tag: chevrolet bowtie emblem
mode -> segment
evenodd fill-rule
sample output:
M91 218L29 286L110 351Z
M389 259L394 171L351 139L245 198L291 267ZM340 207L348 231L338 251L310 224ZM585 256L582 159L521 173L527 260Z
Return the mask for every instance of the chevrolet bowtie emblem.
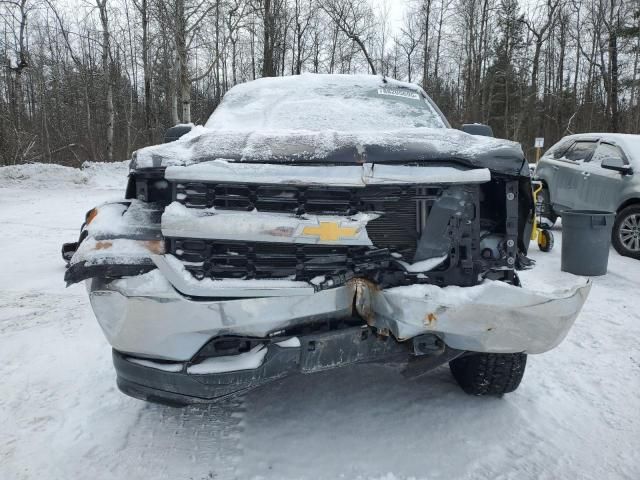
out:
M316 236L322 241L336 241L342 238L352 238L356 236L358 232L358 228L348 227L341 227L337 222L320 222L319 226L310 226L304 227L303 232L302 230L303 235Z

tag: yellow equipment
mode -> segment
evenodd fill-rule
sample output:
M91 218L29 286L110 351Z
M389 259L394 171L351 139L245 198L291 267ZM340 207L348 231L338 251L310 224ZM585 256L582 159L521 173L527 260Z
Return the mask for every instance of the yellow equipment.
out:
M533 222L533 227L531 236L531 240L537 241L540 250L544 252L548 252L552 250L554 243L554 238L552 233L548 230L539 228L540 220L541 205L539 205L537 197L539 192L542 190L543 186L542 182L538 180L532 180L533 194L535 208Z

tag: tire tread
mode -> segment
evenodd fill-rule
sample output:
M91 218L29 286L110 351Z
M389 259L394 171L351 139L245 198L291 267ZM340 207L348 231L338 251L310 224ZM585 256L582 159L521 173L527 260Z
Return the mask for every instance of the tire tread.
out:
M450 368L453 375L460 386L466 393L477 396L488 395L500 396L512 392L518 388L525 371L527 355L523 353L505 354L479 353L458 358L450 362Z

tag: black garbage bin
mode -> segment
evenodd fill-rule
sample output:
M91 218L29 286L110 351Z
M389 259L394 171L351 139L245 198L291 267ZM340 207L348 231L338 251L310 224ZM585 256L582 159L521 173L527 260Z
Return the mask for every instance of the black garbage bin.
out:
M567 210L562 212L562 239L561 270L577 275L590 276L606 275L607 269L611 234L615 218L615 213L603 211L587 210Z

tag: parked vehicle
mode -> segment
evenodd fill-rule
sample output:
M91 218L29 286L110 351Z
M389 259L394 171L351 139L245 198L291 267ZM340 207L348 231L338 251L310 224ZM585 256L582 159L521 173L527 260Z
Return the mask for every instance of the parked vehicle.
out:
M622 255L640 259L640 179L636 173L640 168L640 135L600 133L590 133L564 137L544 154L537 166L535 176L543 182L545 187L539 196L543 213L551 226L565 209L594 210L617 212L612 234L612 243L618 252Z
M132 159L125 200L96 207L88 213L78 242L63 249L70 262L65 278L69 284L86 280L93 310L111 346L120 390L135 397L179 405L210 401L246 390L293 373L309 373L364 361L409 361L404 374L416 377L447 361L456 380L467 393L500 395L516 389L523 375L528 353L543 353L559 344L573 323L591 287L587 280L562 292L540 293L521 288L516 269L530 264L526 257L534 209L528 165L518 144L454 130L424 91L417 86L375 76L306 75L258 80L231 88L204 127L180 126L167 137L179 140L138 150Z

